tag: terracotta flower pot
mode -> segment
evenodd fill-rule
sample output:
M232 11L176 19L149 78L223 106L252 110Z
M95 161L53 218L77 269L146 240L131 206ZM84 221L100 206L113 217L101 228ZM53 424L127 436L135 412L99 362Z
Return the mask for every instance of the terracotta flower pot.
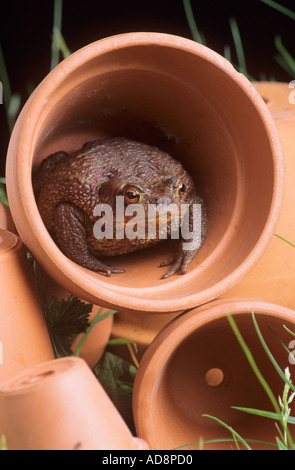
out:
M81 348L79 344L83 336L83 333L79 334L74 341L71 348L74 354L76 353L78 346L79 348L79 357L85 360L91 369L98 363L104 352L111 335L113 323L113 315L111 315L106 318L96 323L91 330ZM67 300L71 294L71 293L55 282L44 270L41 266L37 264L36 271L36 275L38 279L39 285L46 300L49 301L51 295L60 300ZM95 319L100 310L100 306L94 305L89 315L89 322ZM107 310L103 309L100 314L106 314Z
M98 363L102 356L104 352L111 335L113 323L113 316L111 315L106 318L95 325L87 337L80 350L79 351L79 357L83 358L87 363L91 369ZM82 338L84 334L79 334L73 342L72 349L75 354ZM98 313L101 307L94 306L89 318L90 321L94 319ZM108 311L103 308L101 315L102 315Z
M251 314L253 312L267 344L273 355L283 370L288 365L292 374L294 366L290 365L288 355L269 327L276 333L287 346L293 338L285 329L283 324L295 332L295 311L262 301L238 298L216 300L181 315L165 327L156 337L145 353L139 367L134 384L133 405L134 420L138 436L146 440L152 449L171 449L191 443L200 443L186 449L229 449L236 446L233 442L206 444L207 440L232 438L231 434L219 424L203 415L207 414L222 420L236 431L245 439L257 439L274 443L277 431L273 423L268 419L246 414L230 407L237 406L274 411L266 393L258 381L226 317L229 313L232 314L257 364L276 397L282 396L284 383L271 363L264 350L256 333ZM249 444L255 448L262 447Z
M7 179L8 195L13 216L21 237L45 270L62 286L89 302L121 310L137 312L179 312L208 301L225 292L243 278L259 260L273 235L281 208L283 191L283 162L280 143L272 120L265 104L252 85L223 58L211 50L193 41L170 35L154 33L128 33L98 41L78 51L64 61L50 73L34 92L22 110L13 132L7 156ZM105 277L78 266L63 255L49 235L38 212L31 183L31 171L50 153L59 150L72 151L93 138L119 135L156 145L181 161L194 179L200 194L205 199L209 212L209 229L206 241L185 275L175 275L165 280L160 279L164 268L158 268L159 264L171 254L171 245L160 246L116 258L113 263L126 269L125 273Z
M7 231L0 229L0 382L20 371L35 364L50 360L54 357L46 323L32 276L23 245L18 236Z
M262 257L257 264L240 283L227 292L225 296L249 296L259 298L269 302L276 303L295 310L295 300L293 282L295 275L295 249L279 238L273 237L272 241ZM276 234L295 244L295 226L294 211L295 189L295 154L294 139L295 117L295 105L289 101L290 94L293 90L285 83L263 83L255 83L255 87L267 104L275 123L283 149L285 166L285 189L284 200L279 221L276 230Z
M17 375L0 385L0 409L2 417L2 423L1 432L6 436L8 449L13 450L107 450L111 449L134 450L147 448L147 444L140 439L134 438L122 418L98 381L84 360L80 358L72 358L68 357L48 362L31 368Z

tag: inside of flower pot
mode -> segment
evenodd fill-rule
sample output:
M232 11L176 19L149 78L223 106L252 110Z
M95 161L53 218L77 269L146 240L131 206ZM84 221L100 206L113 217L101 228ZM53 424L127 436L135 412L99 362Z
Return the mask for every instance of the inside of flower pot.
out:
M168 269L158 266L176 250L175 243L164 240L157 246L129 254L112 257L105 261L115 266L124 268L126 272L105 277L77 265L76 269L82 275L89 290L95 292L95 283L108 288L109 293L119 292L123 308L125 294L129 298L140 299L144 294L146 310L154 311L155 305L148 305L150 300L158 302L159 311L180 308L159 305L162 299L180 299L180 305L184 307L190 296L200 296L199 301L194 297L191 307L212 298L239 280L257 256L256 247L265 234L266 225L272 209L276 184L273 144L265 122L263 103L255 94L250 84L219 56L211 51L206 58L204 51L200 54L175 46L158 44L126 45L99 53L62 78L52 75L53 87L48 86L43 98L46 102L39 114L32 142L32 169L36 169L43 158L58 150L75 151L86 142L97 138L122 136L157 146L180 161L193 178L199 195L204 198L208 211L209 225L207 238L204 245L191 263L185 276L177 274L163 281L161 277ZM250 264L241 274L237 272L245 260ZM223 284L227 277L229 285ZM50 84L50 74L46 81Z
M173 448L194 443L189 449L228 449L237 448L234 441L225 441L233 438L231 432L216 421L204 415L219 419L235 430L243 439L258 440L275 444L278 433L273 420L243 412L231 407L242 407L274 412L274 407L254 372L226 317L208 323L187 336L167 359L160 370L150 399L149 414L147 426L151 445L158 449ZM278 374L262 346L255 329L251 315L242 313L233 317L259 369L276 399L283 394L284 382ZM288 366L291 372L294 365L290 364L288 354L278 339L278 337L288 346L293 337L283 326L295 329L293 325L265 314L258 314L256 318L260 330L272 354L283 371ZM250 447L257 449L273 449L266 445L249 442ZM244 449L243 445L239 443L240 448Z

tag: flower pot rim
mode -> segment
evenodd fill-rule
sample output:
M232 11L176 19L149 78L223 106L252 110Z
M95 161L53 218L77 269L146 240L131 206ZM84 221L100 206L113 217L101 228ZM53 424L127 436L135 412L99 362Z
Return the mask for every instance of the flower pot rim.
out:
M287 307L254 298L240 297L223 297L197 307L183 313L175 318L165 326L163 328L154 339L144 355L145 361L158 360L159 368L153 364L153 368L152 373L156 376L171 352L191 333L197 329L210 322L224 317L230 314L235 315L247 314L251 315L252 311L256 315L262 315L273 316L294 321L295 315L295 311Z
M70 356L51 360L37 364L23 370L11 377L7 379L0 384L0 395L4 396L7 395L15 395L27 393L30 393L37 388L47 388L49 382L57 381L61 380L62 376L66 376L69 372L70 369L72 373L84 363L87 364L81 357Z
M41 83L32 94L19 117L16 125L18 129L22 126L22 133L20 133L18 147L22 149L22 156L31 155L34 141L34 137L28 142L26 137L33 123L38 121L38 117L46 105L48 98L52 92L64 79L68 75L81 66L98 55L127 47L152 46L172 47L200 57L220 69L232 79L242 90L252 102L263 122L269 141L274 161L274 174L273 197L271 203L266 225L251 252L241 265L234 269L231 273L215 284L201 291L187 294L184 301L184 297L173 298L173 303L168 296L163 296L155 301L153 297L155 292L165 292L167 284L161 284L157 286L144 287L140 289L142 297L135 295L133 287L128 287L106 283L103 276L93 276L92 272L82 268L84 276L80 276L81 267L77 270L76 265L63 254L56 245L49 234L39 214L32 187L26 183L31 180L31 168L24 157L16 169L18 175L19 189L22 199L22 209L30 223L36 242L38 239L42 249L40 257L53 265L57 266L59 271L70 280L72 284L90 294L93 298L97 298L97 292L104 292L102 301L106 305L118 305L122 308L152 312L180 312L187 308L191 308L203 304L224 293L242 279L258 261L271 240L279 218L283 201L284 171L283 155L278 135L270 114L263 100L253 86L242 74L238 73L228 61L217 53L206 47L188 39L164 33L154 33L138 32L136 33L125 33L105 38L92 43L75 52L59 64ZM181 289L182 283L188 281L193 272L189 272L184 276L176 276L168 281L170 289ZM67 69L65 74L64 68L65 64Z
M21 247L22 243L19 237L15 234L7 230L0 228L0 258L4 256L10 252L12 250L17 249L20 245Z

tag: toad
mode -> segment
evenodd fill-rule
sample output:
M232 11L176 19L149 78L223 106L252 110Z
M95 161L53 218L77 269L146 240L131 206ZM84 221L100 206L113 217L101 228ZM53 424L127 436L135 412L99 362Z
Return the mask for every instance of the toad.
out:
M203 201L197 194L193 180L181 164L167 153L153 146L121 137L96 140L85 143L82 148L72 153L59 151L45 158L33 176L33 185L39 212L48 231L62 252L73 261L86 268L109 276L113 273L123 273L124 269L105 264L101 259L110 256L129 253L155 244L163 239L163 231L160 227L161 218L166 208L174 207L179 208L178 212L166 211L166 238L175 238L175 226L180 227L184 217L180 209L186 207L189 231L185 238L180 230L175 252L171 258L162 262L159 266L169 266L168 270L161 278L166 279L177 272L184 273L207 236L207 212ZM110 237L97 236L96 224L106 215L107 206L111 209L113 227L121 219L123 232L112 230ZM140 208L145 217L138 219L132 230L140 228L143 219L144 230L140 236L127 236L124 230L131 221L130 209ZM194 230L193 217L193 207L200 207L200 230ZM129 215L119 215L117 200L120 195L122 206L129 209ZM147 225L152 220L156 221L156 229L150 232ZM149 207L157 208L154 212L148 212ZM97 211L97 206L105 210ZM164 210L158 211L159 206Z

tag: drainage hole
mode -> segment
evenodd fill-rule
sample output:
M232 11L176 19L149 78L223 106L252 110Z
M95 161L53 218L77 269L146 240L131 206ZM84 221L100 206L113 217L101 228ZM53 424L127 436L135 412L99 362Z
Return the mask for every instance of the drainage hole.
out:
M205 376L205 379L208 386L213 387L217 387L221 385L223 383L224 379L224 375L223 371L219 368L212 368L208 370Z

